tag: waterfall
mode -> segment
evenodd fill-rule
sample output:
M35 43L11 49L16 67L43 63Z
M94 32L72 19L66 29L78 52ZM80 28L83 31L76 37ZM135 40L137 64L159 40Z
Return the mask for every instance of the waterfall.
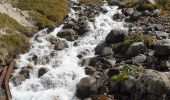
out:
M60 27L55 28L53 32L49 33L47 33L46 29L39 31L35 36L30 39L30 48L29 52L21 55L20 56L17 60L18 67L13 74L13 76L16 76L22 68L26 67L29 63L34 64L34 68L30 73L30 78L23 81L20 85L16 86L12 83L12 80L10 83L11 92L13 99L14 100L76 100L77 98L75 97L76 85L79 81L82 78L86 76L84 70L84 68L79 65L80 60L77 56L80 52L87 51L87 56L94 56L94 49L96 45L103 41L111 29L126 29L123 22L116 22L112 20L112 16L116 13L121 11L116 9L119 7L113 6L109 6L105 4L101 7L108 10L108 12L104 14L102 13L95 17L95 21L93 22L88 22L89 25L91 30L83 36L78 38L77 40L71 42L67 40L68 46L69 47L59 51L58 50L54 50L54 46L49 42L48 43L47 38L52 36L56 37L57 33L62 29L63 25L58 26ZM42 77L38 78L38 69L43 67L48 69L49 71L45 74ZM72 9L70 11L69 17L72 18L77 18L77 12ZM38 58L38 59L36 63L35 62L30 60L35 54ZM76 46L72 45L76 42L79 44ZM50 57L51 53L53 53L54 57ZM76 3L79 0L75 0Z

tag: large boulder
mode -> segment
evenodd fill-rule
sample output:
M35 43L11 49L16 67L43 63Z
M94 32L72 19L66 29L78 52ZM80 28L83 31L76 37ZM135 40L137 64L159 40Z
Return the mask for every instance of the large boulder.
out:
M113 55L114 54L112 49L110 45L106 43L100 43L100 45L99 43L95 49L95 54L101 56L106 56Z
M107 35L105 39L106 43L110 44L123 42L126 38L127 40L128 34L128 32L124 30L111 30L109 34Z
M164 96L170 88L170 81L165 73L152 70L147 70L139 79L143 85L143 89L144 89L146 95L145 98L148 98L143 100L164 100L163 98ZM155 96L161 98L159 99L155 99ZM150 95L152 96L149 96ZM149 98L151 99L148 99Z
M140 54L146 53L147 51L147 49L144 43L142 42L137 42L133 43L127 50L126 53L127 57L131 57L136 56Z
M62 29L62 30L58 32L57 36L61 38L64 38L69 41L73 41L77 39L78 37L77 31L76 33L73 29Z
M156 57L157 56L169 56L170 54L170 39L163 39L165 40L160 40L156 41L155 47L154 48Z
M91 93L91 88L96 81L96 78L94 77L85 77L84 79L83 77L77 85L77 89L76 93L77 97L81 98L82 99L89 97Z

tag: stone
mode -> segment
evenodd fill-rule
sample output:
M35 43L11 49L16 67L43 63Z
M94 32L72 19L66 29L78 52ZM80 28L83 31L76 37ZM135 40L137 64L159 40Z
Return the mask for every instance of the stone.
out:
M165 95L170 88L170 81L165 73L152 70L148 70L138 79L142 82L144 91L146 91L147 94L159 96L161 97L161 96Z
M86 67L85 70L86 75L91 75L92 76L96 71L96 69L92 67Z
M118 21L122 21L125 17L123 14L117 13L113 15L112 19Z
M163 71L169 71L170 66L170 62L166 60L165 61L161 61L160 64L160 70Z
M112 76L117 75L120 73L118 69L117 69L112 68L108 69L107 75L111 78Z
M155 52L155 55L158 56L169 56L170 54L170 39L164 39L162 40L157 40L154 48Z
M131 16L135 10L132 8L126 8L122 10L122 13L126 16Z
M62 30L58 32L57 36L61 38L64 38L69 41L73 41L77 39L78 39L78 34L76 33L77 32L72 29L62 29Z
M29 69L25 68L22 68L22 69L19 74L24 75L27 80L29 77L29 73L30 73Z
M107 87L105 86L100 86L98 89L98 93L101 94L105 94L109 93L109 91Z
M104 56L113 55L114 54L112 48L110 47L112 46L106 43L100 43L100 45L99 43L95 49L95 54L100 56Z
M88 98L89 97L91 93L91 89L92 85L96 82L96 78L94 77L84 77L86 78L82 78L77 85L77 87L76 96L82 99Z
M127 57L132 57L136 56L140 54L143 54L147 52L147 49L144 43L142 42L136 42L134 43L127 49L126 54Z
M44 75L44 74L48 72L48 69L43 67L44 68L40 68L38 71L38 77L40 77Z
M141 54L132 58L133 62L133 64L141 64L142 66L142 63L146 62L147 57L146 56L146 55Z
M25 76L20 74L18 75L13 77L12 79L13 83L17 86L21 84L23 80L24 81L25 80Z
M106 43L110 44L123 42L124 40L128 38L128 31L122 30L111 30L109 34L107 35L105 39Z

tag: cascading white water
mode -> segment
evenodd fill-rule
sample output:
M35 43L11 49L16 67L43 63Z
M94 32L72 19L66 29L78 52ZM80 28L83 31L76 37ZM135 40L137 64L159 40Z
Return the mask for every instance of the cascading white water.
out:
M123 22L116 22L111 19L112 15L113 15L121 10L117 10L117 7L111 7L106 4L102 7L106 9L109 11L105 14L100 14L95 18L95 22L89 22L89 25L91 29L92 30L85 35L86 36L81 37L80 36L78 40L72 42L67 42L69 46L70 47L60 51L57 51L53 49L53 45L45 39L51 36L56 36L57 33L62 29L63 25L57 28L52 32L48 34L47 34L45 30L38 32L37 35L30 40L31 47L28 53L22 55L21 54L19 59L17 60L19 68L15 71L14 76L18 74L22 67L26 67L29 63L34 63L29 60L33 55L37 55L38 57L38 62L33 69L30 74L30 78L24 81L18 86L14 86L12 82L10 84L11 91L13 99L14 100L73 100L77 99L75 97L76 85L79 81L81 78L86 76L83 67L79 67L79 61L80 61L77 57L77 56L80 52L87 51L87 55L90 56L94 56L94 49L96 45L103 41L111 29L126 29L122 26L124 26ZM38 69L42 67L45 67L49 69L49 70L46 74L39 78L38 77ZM76 18L76 13L75 11L71 9L70 18L71 16L75 18ZM77 42L78 44L77 46L73 46L73 42ZM52 58L50 55L52 51L54 55Z

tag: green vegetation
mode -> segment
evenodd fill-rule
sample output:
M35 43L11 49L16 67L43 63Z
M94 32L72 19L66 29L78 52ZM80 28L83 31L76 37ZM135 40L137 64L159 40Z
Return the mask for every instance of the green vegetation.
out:
M33 20L36 22L36 27L37 25L39 29L40 29L51 26L52 25L56 25L56 26L62 23L68 11L69 5L68 0L11 0L14 7L16 7L22 10L29 11L30 11L30 15L31 15Z
M27 29L23 26L21 25L16 21L12 18L7 15L8 14L0 13L0 29L5 29L6 32L13 32L14 30L22 33L26 33L27 31Z
M121 65L123 66L123 69L121 69L119 74L117 75L112 76L112 78L111 79L115 81L119 80L123 80L128 79L129 76L137 77L144 73L144 71L143 67L132 65L126 64Z
M102 0L80 0L80 3L87 5L100 5L102 2Z
M10 54L16 51L19 52L25 52L28 48L28 40L24 35L15 33L11 33L13 34L2 35L0 38L0 47L5 49L6 50L8 54Z
M132 43L137 42L143 42L147 45L145 46L151 46L154 42L154 38L153 37L149 35L142 35L144 34L139 35L141 34L137 34L133 36L123 42L123 46L130 46Z

